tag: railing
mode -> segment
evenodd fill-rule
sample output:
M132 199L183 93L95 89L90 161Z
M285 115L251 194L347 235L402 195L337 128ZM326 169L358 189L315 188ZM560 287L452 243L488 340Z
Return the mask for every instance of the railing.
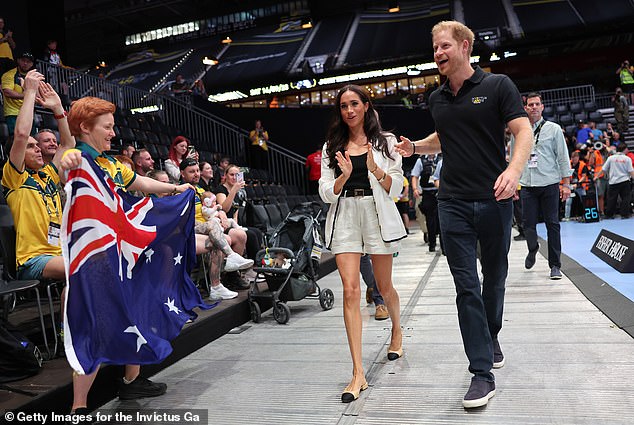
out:
M607 109L614 108L613 101L615 95L612 91L607 93L601 93L596 95L595 98L595 103L597 104L597 108L602 109Z
M112 102L119 108L133 111L137 110L151 112L160 116L165 124L177 129L197 143L201 148L217 152L221 152L236 158L245 158L244 145L244 130L220 118L212 115L192 105L190 96L171 97L144 91L128 86L109 83L107 80L71 69L61 67L44 62L38 60L37 67L58 92L63 101L68 103L72 100L88 96L95 96Z
M273 177L275 181L282 182L295 186L301 189L304 193L308 193L308 185L306 177L305 166L306 158L296 153L274 143L267 142L269 149L267 157L268 171Z
M574 103L595 102L595 96L594 87L591 85L584 85L578 86L543 90L539 91L542 97L542 101L545 106L550 106L567 105ZM528 94L528 93L522 93L524 96Z
M246 158L245 146L248 142L248 132L235 125L194 106L189 95L172 97L140 90L132 87L110 83L104 79L68 68L64 68L38 60L37 68L44 74L67 104L73 99L89 96L93 96L110 101L122 109L134 111L147 111L159 115L165 124L176 129L196 143L199 148L213 152L220 152L234 158ZM294 185L305 190L307 185L304 172L305 158L275 143L269 143L269 152L267 156L268 170L276 181L286 184Z

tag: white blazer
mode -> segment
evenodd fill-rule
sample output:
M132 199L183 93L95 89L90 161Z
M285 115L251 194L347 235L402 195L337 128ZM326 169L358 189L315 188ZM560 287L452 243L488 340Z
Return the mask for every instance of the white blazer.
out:
M399 196L402 191L404 179L402 168L402 156L395 150L396 138L392 133L386 133L389 152L393 159L386 158L381 151L373 148L373 155L376 165L391 176L391 186L388 194L373 174L368 171L368 177L372 190L379 223L382 240L387 243L397 241L406 237L406 232L400 215L393 199ZM326 149L327 141L322 148L321 175L319 182L319 193L322 200L326 203L331 204L327 214L325 230L325 239L326 247L330 249L339 202L339 198L342 192L338 195L334 193L335 175L335 170L329 167L329 159Z

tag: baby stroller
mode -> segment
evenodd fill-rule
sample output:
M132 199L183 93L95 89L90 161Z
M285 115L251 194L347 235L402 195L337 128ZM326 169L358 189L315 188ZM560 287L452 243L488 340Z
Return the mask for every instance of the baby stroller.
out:
M322 290L317 283L319 263L321 248L318 219L321 212L321 205L316 202L307 202L294 207L275 230L269 239L267 248L259 251L256 257L254 270L257 274L256 279L252 282L248 296L252 321L258 323L261 319L261 308L258 300L271 300L274 319L281 324L287 323L290 318L290 309L286 303L288 301L296 301L306 298L318 298L321 306L324 310L332 309L334 302L334 295L332 291L326 288ZM257 283L263 276L267 284L268 290L261 290Z

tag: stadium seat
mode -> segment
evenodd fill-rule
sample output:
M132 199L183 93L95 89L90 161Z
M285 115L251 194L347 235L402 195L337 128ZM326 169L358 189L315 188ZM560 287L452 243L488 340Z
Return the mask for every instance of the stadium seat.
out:
M572 124L573 124L573 116L569 114L564 114L559 116L559 123L564 126L568 126Z
M581 113L583 110L581 103L571 103L569 109L571 113L576 114Z
M605 131L607 130L607 123L602 122L598 122L596 127L597 127L598 130Z
M591 112L596 110L597 109L596 104L595 102L591 101L587 102L584 102L583 107L583 109L587 112Z
M594 121L595 123L599 123L603 121L603 116L600 112L596 111L594 111L589 113L589 119L590 121Z
M555 107L555 111L558 116L560 116L568 113L568 106L566 105L558 105Z
M555 116L554 109L552 106L545 106L543 111L543 115L544 117L551 118Z
M575 122L584 121L584 122L587 121L587 114L584 112L580 112L575 114L574 115L574 120Z
M565 131L567 135L571 136L576 135L577 130L577 126L573 124L571 125L569 125L565 126Z

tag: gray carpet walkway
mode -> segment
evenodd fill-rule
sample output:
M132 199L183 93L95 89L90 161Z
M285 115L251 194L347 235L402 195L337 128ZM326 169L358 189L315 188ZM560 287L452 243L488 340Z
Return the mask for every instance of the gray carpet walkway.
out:
M496 371L497 393L487 407L469 411L462 408L461 400L468 387L470 378L458 328L453 282L444 256L427 252L419 230L415 229L412 235L403 241L400 254L395 260L393 279L401 297L405 357L395 362L388 362L386 358L390 321L374 321L374 307L360 300L364 320L363 359L370 386L357 401L348 405L340 403L340 393L349 381L351 368L342 315L341 282L336 272L321 279L320 285L335 292L335 308L324 312L315 299L289 303L292 314L288 325L279 325L267 311L259 324L250 323L217 340L163 371L153 379L168 383L166 396L132 403L115 400L103 409L148 408L209 409L209 424L601 424L634 424L634 340L616 326L587 300L567 277L559 281L549 281L547 261L539 254L536 266L530 271L524 270L525 243L512 242L504 324L499 340L507 359L505 367Z

